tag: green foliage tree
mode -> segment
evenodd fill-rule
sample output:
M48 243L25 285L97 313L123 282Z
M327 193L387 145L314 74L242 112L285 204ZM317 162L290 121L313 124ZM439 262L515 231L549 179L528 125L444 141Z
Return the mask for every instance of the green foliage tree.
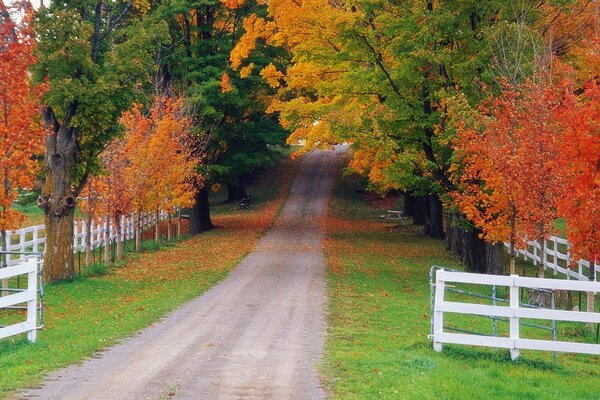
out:
M74 277L73 234L73 222L76 199L83 189L89 176L99 171L100 163L98 156L120 131L118 120L121 114L143 90L149 75L155 68L154 58L158 45L166 36L166 25L158 23L150 26L142 20L142 15L131 0L127 2L108 2L101 0L69 0L52 3L38 12L36 28L39 40L37 51L38 60L32 70L37 81L48 83L49 89L43 98L43 118L50 131L45 144L44 184L38 203L45 213L46 235L45 277L48 281Z
M195 206L192 210L191 223L191 232L196 233L212 228L208 198L209 189L216 183L223 183L236 188L242 187L245 177L271 162L275 154L271 146L284 143L286 133L277 122L276 117L267 115L265 111L268 105L265 100L273 90L256 74L245 80L234 74L229 61L230 52L244 32L243 18L252 13L266 13L266 6L260 1L232 1L197 0L191 1L165 0L156 11L155 18L168 21L171 40L171 46L161 67L161 78L177 87L181 86L195 117L197 136L200 141L210 137L210 143L198 160L198 169L204 180L198 189ZM253 57L257 71L282 54L282 50L274 48Z

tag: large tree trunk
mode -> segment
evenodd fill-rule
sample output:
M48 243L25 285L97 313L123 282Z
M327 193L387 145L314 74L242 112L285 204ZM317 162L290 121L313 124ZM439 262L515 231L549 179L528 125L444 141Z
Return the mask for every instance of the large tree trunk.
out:
M486 273L487 269L486 243L481 239L479 237L479 230L471 230L469 231L463 231L462 240L463 261L467 271L477 273Z
M413 225L424 225L426 220L427 212L427 206L426 197L422 196L412 196L412 201L413 209L412 207Z
M75 275L73 242L74 228L74 210L76 198L86 181L85 175L77 190L72 189L72 167L74 163L77 145L75 130L69 128L72 116L76 113L77 103L72 103L67 109L60 126L55 119L50 109L46 109L42 114L44 121L51 129L52 133L47 136L45 158L45 180L41 195L38 199L38 204L45 212L46 248L44 259L44 280L49 281L54 281L62 279L73 279Z
M45 219L45 233L46 249L44 259L44 280L50 282L65 279L73 279L75 275L73 246L74 226L74 210L70 209L59 215L46 214Z
M430 195L426 197L426 213L424 227L424 233L430 237L442 239L444 238L443 221L443 209L441 201L438 196L434 195Z
M460 218L455 212L448 212L446 215L446 227L445 231L446 235L446 250L450 251L458 256L462 259L463 254L462 243L461 244L463 231L457 224Z
M245 184L243 178L239 178L238 183L236 184L228 184L227 186L228 196L226 202L231 203L239 201L248 196L245 188Z
M503 250L503 244L499 243L493 244L487 243L485 244L486 254L486 274L499 275L502 273L501 255Z
M197 192L195 198L196 202L191 211L190 224L190 232L192 235L200 233L214 228L210 216L209 193L208 189L202 189Z
M404 193L404 197L403 212L404 217L413 217L414 213L413 208L414 210L414 197L407 193Z

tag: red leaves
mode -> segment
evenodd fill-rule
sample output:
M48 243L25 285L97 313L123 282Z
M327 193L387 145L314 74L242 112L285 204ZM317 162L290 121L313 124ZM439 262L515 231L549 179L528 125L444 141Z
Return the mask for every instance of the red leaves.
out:
M33 9L25 3L17 3L8 10L0 0L0 181L2 185L0 192L0 229L8 229L17 228L23 216L10 208L17 196L19 188L32 188L39 166L35 155L42 153L45 133L39 119L41 88L35 88L30 84L29 67L36 61L33 52L35 45L34 34L31 24ZM18 21L10 19L12 11L23 15Z
M461 210L475 225L483 230L485 240L518 242L527 237L531 240L549 236L553 231L554 220L559 216L568 218L569 238L573 246L573 252L590 259L598 258L600 203L600 140L599 136L600 116L600 94L597 83L589 83L582 98L577 96L568 84L559 85L526 82L516 87L506 86L500 95L486 102L470 124L459 122L455 147L460 163L455 178L460 190L454 193L454 197Z

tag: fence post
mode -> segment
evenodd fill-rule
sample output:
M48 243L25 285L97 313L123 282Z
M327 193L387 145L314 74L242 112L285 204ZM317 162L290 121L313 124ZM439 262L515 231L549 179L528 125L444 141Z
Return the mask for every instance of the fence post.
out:
M26 252L25 244L26 239L25 234L25 229L21 229L19 232L19 250L22 254L20 255L19 260L20 262L24 262L26 258L24 253Z
M443 334L443 326L444 322L443 311L439 311L437 310L439 302L443 302L444 298L445 282L440 279L439 274L444 270L439 270L436 274L435 306L434 307L435 312L434 319L433 346L433 347L436 352L440 352L443 350L443 346L442 342L438 341L439 337Z
M554 236L553 241L554 260L554 275L556 276L558 273L557 266L558 268L558 243L555 236Z
M37 291L38 269L38 261L36 257L30 261L36 265L36 267L34 271L28 273L28 281L27 292L34 292L34 299L27 301L27 322L30 328L27 332L27 339L31 342L35 342L37 334Z
M38 225L37 225L33 227L33 244L32 249L34 253L38 253L38 249L39 229Z
M510 349L510 356L513 361L517 359L520 353L519 349L514 348L514 341L518 340L520 335L519 330L519 318L515 316L514 311L515 309L519 308L519 288L516 284L517 275L511 275L512 279L510 290L510 307L513 312L510 318L510 339L513 340L513 348Z

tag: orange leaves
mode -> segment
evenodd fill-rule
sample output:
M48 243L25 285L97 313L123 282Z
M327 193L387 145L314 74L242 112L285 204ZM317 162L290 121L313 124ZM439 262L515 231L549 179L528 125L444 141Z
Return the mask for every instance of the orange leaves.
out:
M25 3L18 3L10 9L22 14L20 21L12 21L8 10L0 0L0 186L0 230L16 228L22 219L21 214L11 209L20 188L32 188L40 166L34 156L43 153L43 146L45 131L39 119L41 88L35 88L30 83L29 68L35 61L34 53L35 41L31 21L33 17L33 9Z
M592 260L600 256L600 230L597 223L600 217L600 93L597 82L589 82L582 96L578 98L569 82L558 85L526 82L515 88L506 86L500 95L484 104L481 114L475 117L467 124L465 119L458 123L458 133L455 147L460 164L456 167L454 176L460 191L453 195L461 210L474 224L483 230L485 239L492 241L517 241L527 237L531 240L546 237L553 232L554 219L564 216L568 222L568 237L572 247L572 253Z
M226 7L230 9L237 9L242 7L246 2L245 0L221 0L221 3Z
M560 173L555 162L564 144L561 140L561 129L553 114L559 105L559 93L554 87L525 82L516 89L507 85L499 96L484 103L481 115L471 118L470 127L463 121L457 122L458 132L455 148L461 165L455 175L460 191L454 193L455 200L466 217L482 230L485 239L493 242L502 241L519 241L527 236L531 239L545 237L552 233L553 222L556 217L556 204L560 195Z
M178 207L187 207L193 205L194 187L193 182L199 178L195 171L195 162L192 156L193 147L191 142L190 131L193 122L186 114L181 98L173 99L162 96L155 96L148 113L139 104L123 114L121 121L126 131L122 138L114 140L102 155L105 174L93 180L86 189L87 211L91 216L106 213L117 219L124 214L135 211L154 211L158 209L170 211Z
M558 202L560 212L567 220L567 236L572 247L571 251L575 256L591 260L600 260L600 192L600 88L597 80L586 83L584 94L579 98L570 92L565 94L564 106L557 110L557 118L561 120L564 133L564 143L569 145L563 146L558 162L559 166L563 171L563 184L564 192Z
M264 78L271 87L276 88L280 86L280 81L283 77L283 73L277 70L273 64L270 64L260 72L260 76Z
M227 73L223 73L222 77L221 78L221 89L222 93L227 93L232 91L233 90L233 86L232 86L230 77Z

